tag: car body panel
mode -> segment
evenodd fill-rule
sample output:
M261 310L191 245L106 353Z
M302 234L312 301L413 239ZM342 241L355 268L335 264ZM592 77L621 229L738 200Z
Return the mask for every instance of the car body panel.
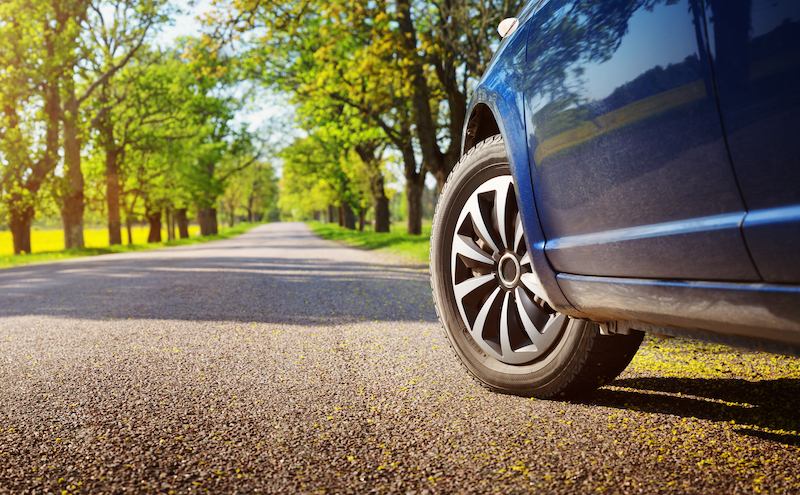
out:
M693 81L667 88L604 113L594 109L600 118L628 105L660 103L641 112L658 130L654 137L625 128L642 123L630 118L613 128L630 134L615 143L635 148L645 141L659 149L658 135L681 152L660 150L661 155L673 153L673 160L662 159L658 166L631 159L627 163L631 168L604 166L606 172L625 176L611 196L593 199L604 194L601 185L609 179L595 171L579 179L562 177L563 182L577 189L560 188L571 201L570 194L591 200L582 213L595 223L578 221L557 210L548 181L559 176L537 150L540 143L533 115L540 110L532 99L525 101L524 92L531 94L530 65L536 61L529 42L524 53L521 46L531 24L523 20L518 31L503 42L470 100L464 132L465 153L477 141L466 139L476 120L493 120L484 125L483 138L494 128L503 135L515 181L528 245L545 299L558 311L590 320L625 322L628 327L800 355L800 286L762 282L747 249L756 247L755 257L768 281L794 281L798 279L777 277L786 262L795 264L797 249L786 244L800 238L800 207L795 204L797 164L785 157L797 152L800 140L789 143L780 135L771 146L794 146L793 150L767 150L771 158L785 152L784 159L774 159L768 171L773 181L789 180L789 186L773 198L767 180L753 181L752 197L770 198L748 213L740 189L743 175L728 158L720 113L714 114L717 94L708 92L715 85L711 70L692 73ZM714 40L707 38L703 23L695 30L694 45L683 38L684 46L694 46L699 67L712 67L708 53L714 53ZM644 175L632 170L636 166L672 172L646 183L648 195L636 194L639 202L631 201L629 188ZM700 0L690 0L677 3L651 2L655 7L673 7L696 20L699 8L711 15ZM568 3L560 0L538 2L527 14L539 14ZM671 112L679 124L665 125L662 114ZM597 158L607 159L611 150L593 151ZM685 130L705 126L700 134ZM789 97L784 95L787 109L793 108ZM572 162L572 173L582 173ZM566 226L556 222L566 215ZM660 188L685 189L678 193ZM746 245L741 229L747 232Z
M702 32L702 9L692 10L689 0L674 3L654 2L650 11L644 2L589 2L581 0L553 0L530 20L527 56L523 69L525 112L533 184L539 215L546 240L545 253L556 271L587 275L712 280L759 280L739 229L745 210L727 153Z
M720 109L732 161L748 212L743 225L745 239L756 265L765 281L784 283L800 282L800 145L800 91L800 3L796 0L774 0L766 3L749 0L707 0L707 13L711 58L719 96Z

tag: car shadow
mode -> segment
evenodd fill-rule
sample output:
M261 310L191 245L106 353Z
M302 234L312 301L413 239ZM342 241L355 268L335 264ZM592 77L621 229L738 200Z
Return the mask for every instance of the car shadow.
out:
M599 390L583 404L696 418L735 424L733 431L739 434L770 440L786 445L800 446L800 379L785 378L755 381L737 379L655 378L618 379Z

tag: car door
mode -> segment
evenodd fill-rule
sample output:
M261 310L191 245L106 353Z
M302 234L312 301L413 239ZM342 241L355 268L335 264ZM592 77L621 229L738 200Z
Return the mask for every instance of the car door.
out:
M551 0L534 16L529 27L525 68L525 119L536 207L546 240L545 253L556 272L598 276L710 280L759 280L739 229L746 211L727 154L710 68L700 0L645 0L639 1Z
M743 224L744 237L758 269L766 282L800 283L800 88L800 3L796 0L773 0L766 2L751 0L708 0L707 5L712 61L718 89L721 113L733 164L748 212Z

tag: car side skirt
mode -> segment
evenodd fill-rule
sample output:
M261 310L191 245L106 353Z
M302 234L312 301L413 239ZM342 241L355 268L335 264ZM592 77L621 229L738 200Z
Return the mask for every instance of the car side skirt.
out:
M586 276L560 273L556 278L564 294L576 308L596 321L623 321L628 328L726 343L800 356L800 287L796 286L770 284L657 280Z

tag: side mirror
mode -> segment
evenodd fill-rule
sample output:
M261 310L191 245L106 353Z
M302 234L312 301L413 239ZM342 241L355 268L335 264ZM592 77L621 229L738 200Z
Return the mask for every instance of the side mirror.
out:
M500 22L497 29L500 36L504 38L510 35L515 32L519 25L519 20L514 17L512 18L507 18Z

